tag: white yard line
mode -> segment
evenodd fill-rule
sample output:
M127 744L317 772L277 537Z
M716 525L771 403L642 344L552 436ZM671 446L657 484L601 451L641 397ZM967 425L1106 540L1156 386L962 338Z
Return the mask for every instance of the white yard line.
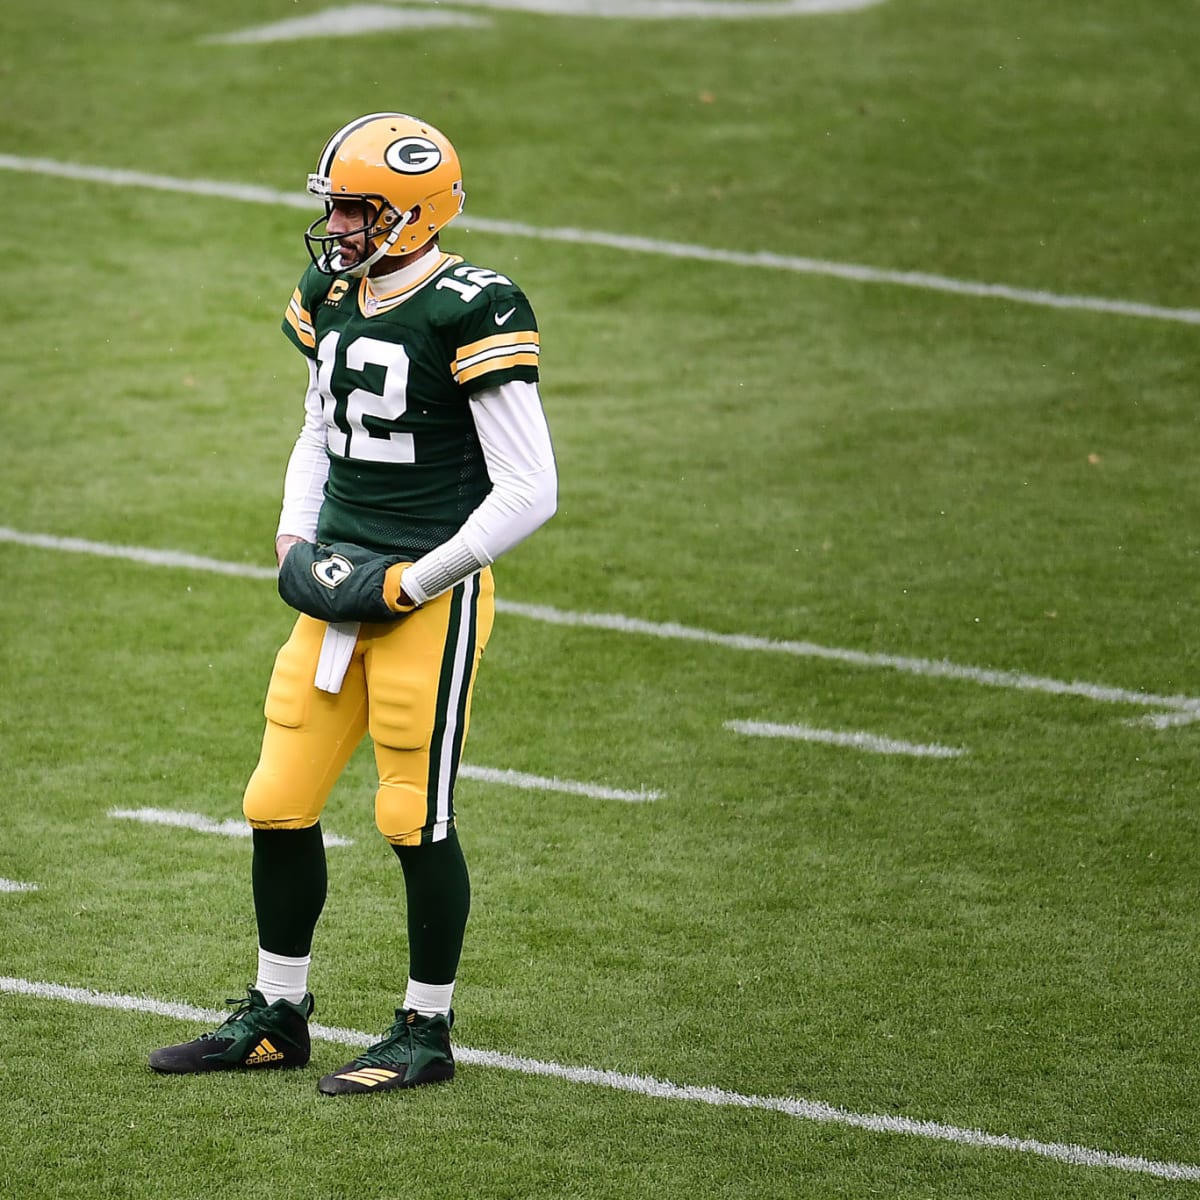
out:
M609 788L584 782L543 777L512 771L461 764L458 773L459 777L490 783L527 789L579 795L592 798L630 802L647 802L662 798L663 793L651 790L631 791ZM198 832L237 838L251 837L251 828L244 820L232 818L217 820L199 813L148 807L133 809L114 807L107 814L112 818L192 830ZM348 847L354 844L352 839L325 832L322 837L326 847ZM33 885L19 885L0 879L0 891L32 889Z
M544 16L613 19L735 21L784 18L861 10L876 6L885 0L672 0L441 0L442 4L478 9L532 13ZM432 9L408 7L400 8L371 4L352 4L321 10L310 15L202 38L202 44L230 44L273 42L315 37L352 36L400 29L458 25L490 25L490 19Z
M880 754L940 758L956 758L968 753L965 749L929 744L914 743L859 731L850 732L818 729L804 725L732 720L723 723L726 729L749 736L802 740Z
M316 38L345 37L399 30L432 28L484 26L491 24L490 19L466 13L443 12L435 9L391 8L379 5L354 4L319 11L308 15L226 33L209 35L200 39L202 44L260 44Z
M1014 287L1001 283L961 280L920 271L902 271L763 251L744 252L599 231L549 227L464 215L462 222L469 231L604 247L628 252L727 265L836 278L861 283L888 285L1059 309L1084 311L1200 325L1200 309L1168 307L1127 300L1064 294L1037 289ZM315 211L317 204L307 195L224 181L180 178L50 159L0 154L0 170L65 178L107 185L134 187Z
M243 820L227 819L218 821L203 814L147 807L135 809L111 808L108 814L111 818L137 821L143 823L189 829L193 831L237 838L247 838L251 836L251 827ZM345 847L354 845L352 840L329 833L323 833L323 844L328 847Z
M695 19L704 20L746 20L762 18L772 19L856 11L876 6L885 0L441 0L442 3L473 8L532 13L550 16L661 20Z
M181 568L254 579L275 580L279 574L275 568L223 561L176 551L103 543L72 537L59 537L24 532L0 526L0 541L43 549L93 555L131 561L153 566Z
M844 1126L874 1133L900 1134L980 1149L1002 1150L1033 1155L1078 1167L1106 1168L1176 1180L1200 1181L1200 1166L1094 1149L1070 1143L1048 1142L888 1114L860 1113L809 1099L745 1094L712 1087L676 1084L652 1077L588 1067L575 1066L455 1045L455 1055L460 1063L560 1079L571 1083L602 1087L659 1099L774 1112L804 1120ZM0 975L0 992L124 1011L138 1012L213 1025L224 1019L229 1012L146 998ZM315 1024L309 1026L314 1037L339 1046L362 1047L377 1040L377 1035Z
M482 767L461 764L458 771L458 777L530 790L538 790L585 796L591 798L638 803L661 799L665 794L659 791L646 789L635 791L611 788L579 781L565 780L555 777L544 777L511 770Z
M1172 723L1179 724L1200 719L1200 698L1181 695L1168 696L1080 681L1067 682L1018 672L963 666L941 659L936 660L824 646L810 642L772 639L746 634L726 634L670 623L656 623L617 614L580 613L509 601L496 603L500 611L553 624L585 627L669 639L702 642L735 650L775 653L835 661L856 666L887 669L915 675L963 681L985 686L1077 697L1099 702L1116 703L1168 709L1180 714Z
M726 634L670 623L656 623L617 614L582 613L497 599L497 611L551 624L598 629L668 639L700 642L740 651L764 652L835 661L851 665L995 687L1167 710L1177 714L1170 724L1181 724L1200 719L1200 698L1178 695L1169 696L1078 681L1068 682L1017 672L962 666L950 662L824 646L808 642L770 639L747 634ZM276 579L275 568L227 562L175 551L117 545L25 532L0 526L0 542L124 559L148 565L193 569L255 579Z
M33 892L38 890L38 885L30 882L25 882L4 878L0 878L0 893L12 893Z

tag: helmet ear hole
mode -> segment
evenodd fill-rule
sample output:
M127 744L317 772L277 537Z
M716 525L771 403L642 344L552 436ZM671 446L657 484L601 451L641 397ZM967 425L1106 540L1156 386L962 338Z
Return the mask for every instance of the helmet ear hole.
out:
M383 211L375 224L388 229L398 225L401 229L416 222L419 218L421 208L419 204L406 212L398 210L393 205L385 205Z

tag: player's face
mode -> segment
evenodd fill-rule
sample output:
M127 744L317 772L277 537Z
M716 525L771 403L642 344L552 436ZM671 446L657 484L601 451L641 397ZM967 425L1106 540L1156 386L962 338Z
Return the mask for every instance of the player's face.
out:
M331 203L331 211L326 223L326 232L338 239L338 245L341 252L341 269L350 269L365 259L368 253L366 233L362 231L373 222L374 210L370 203L360 200L334 199Z

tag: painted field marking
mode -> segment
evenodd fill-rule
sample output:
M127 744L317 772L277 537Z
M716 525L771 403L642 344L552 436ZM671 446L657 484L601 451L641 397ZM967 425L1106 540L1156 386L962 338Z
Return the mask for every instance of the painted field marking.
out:
M274 568L224 561L177 551L102 543L71 537L60 537L27 533L0 526L0 541L43 549L86 554L135 562L150 566L180 568L253 579L276 580L279 572Z
M1052 293L1048 291L961 280L923 272L890 270L863 265L765 252L741 252L683 243L572 228L539 227L515 222L477 217L467 214L461 220L468 231L594 246L671 258L842 279L860 283L889 285L1066 310L1076 310L1200 325L1200 309L1166 307L1134 301ZM208 180L180 178L39 158L0 154L0 170L60 177L101 184L134 187L315 211L313 197L259 186Z
M434 9L385 7L381 5L357 4L337 8L325 9L307 16L293 18L223 34L215 34L199 39L202 44L257 44L299 40L322 37L343 37L404 29L487 26L491 20L466 13L444 12Z
M1035 1155L1069 1165L1090 1168L1108 1168L1174 1180L1200 1181L1200 1166L1088 1148L1076 1144L1047 1142L887 1114L859 1113L817 1101L800 1098L744 1094L713 1087L676 1084L649 1076L574 1066L455 1045L456 1058L463 1063L628 1092L662 1100L682 1101L779 1113L803 1120L846 1126L874 1133L900 1134L980 1149L993 1149ZM227 1012L149 998L0 976L0 992L124 1011L144 1013L215 1025L229 1016ZM374 1043L378 1035L311 1023L312 1036L336 1045L359 1047Z
M627 19L676 20L680 19L735 20L803 16L858 11L879 5L885 0L441 0L445 3L471 8L526 12L552 16Z
M245 821L230 819L218 821L202 814L149 807L135 809L111 808L108 814L111 818L137 821L144 823L189 829L193 831L237 838L250 838L251 828ZM353 840L323 832L323 844L328 847L345 847L354 845Z
M840 662L848 665L885 669L932 678L956 680L986 686L1081 698L1099 702L1127 704L1174 710L1173 725L1200 720L1200 698L1178 695L1169 696L1078 681L1067 682L1020 672L963 666L947 661L852 650L799 641L771 639L747 634L724 634L673 623L657 623L615 614L580 613L509 601L497 601L497 610L552 624L583 627L676 640L697 641L736 650L775 653Z
M25 882L4 878L0 878L0 893L13 893L34 892L38 890L38 885L30 882Z
M1154 729L1163 730L1186 724L1190 724L1200 718L1192 711L1181 711L1170 713L1153 713L1141 717L1128 719L1125 723L1131 726L1146 726Z
M524 789L558 792L599 799L623 801L633 803L650 802L665 797L665 792L649 789L634 791L612 788L554 777L544 777L511 770L482 767L461 764L458 771L458 777Z
M804 725L732 720L724 722L724 729L750 736L802 740L887 755L903 755L944 759L960 757L968 752L964 749L931 744L918 744L863 732L850 732L818 729Z
M736 20L771 19L856 11L880 5L884 0L672 0L440 0L444 4L465 8L533 13L545 16L648 20ZM203 44L247 44L286 41L329 36L352 36L403 29L448 26L483 26L491 23L487 18L419 7L370 4L354 4L321 10L308 16L289 19L199 39Z
M663 798L666 793L646 789L634 791L611 788L579 781L539 776L515 771L460 764L458 777L518 788L569 794L604 800L615 800L633 803L648 802ZM139 821L143 823L177 827L199 832L242 838L251 836L251 828L245 821L231 818L218 821L202 814L149 807L135 809L113 808L108 813L111 818ZM352 846L353 840L325 832L322 839L327 847ZM0 890L19 890L15 888L5 889L0 882Z
M695 641L740 651L776 653L832 661L860 667L890 670L937 679L950 679L984 686L1076 697L1098 702L1172 710L1172 725L1200 720L1200 698L1178 695L1169 696L1078 681L1067 682L1018 672L961 666L950 662L822 646L808 642L776 640L745 634L724 634L671 623L656 623L615 614L582 613L497 599L497 611L551 624L588 628L674 640ZM277 572L274 568L228 562L174 551L125 546L23 532L0 525L0 542L128 560L148 565L192 569L248 578L276 580Z

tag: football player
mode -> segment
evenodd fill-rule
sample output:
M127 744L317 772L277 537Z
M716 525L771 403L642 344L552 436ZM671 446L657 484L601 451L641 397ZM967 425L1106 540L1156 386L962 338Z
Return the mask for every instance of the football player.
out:
M311 260L284 314L283 331L307 361L304 424L287 463L276 544L281 593L301 612L275 663L266 695L263 749L242 801L253 835L252 886L259 944L257 979L221 1026L191 1041L151 1052L150 1067L165 1074L300 1067L309 1062L311 940L326 897L326 864L319 817L333 785L364 735L372 738L379 778L374 819L402 867L407 905L408 981L394 1022L381 1041L318 1083L325 1095L374 1093L448 1080L454 1075L451 1003L470 903L469 876L455 826L453 795L478 665L494 621L492 563L554 515L557 501L557 469L538 389L539 334L530 302L509 277L442 250L438 234L464 207L460 159L446 135L424 121L401 113L374 113L349 122L330 137L307 184L326 209L304 234Z

